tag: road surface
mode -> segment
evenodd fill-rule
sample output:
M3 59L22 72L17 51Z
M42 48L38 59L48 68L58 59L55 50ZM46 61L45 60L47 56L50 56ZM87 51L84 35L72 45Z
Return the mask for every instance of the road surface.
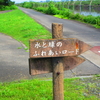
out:
M51 24L54 23L62 23L63 25L63 27L64 37L73 38L77 38L93 46L100 46L100 29L93 28L93 27L86 24L81 23L76 21L61 19L54 17L50 15L42 14L44 13L37 12L31 9L22 8L20 7L21 10L30 16L38 22L50 30L51 30Z

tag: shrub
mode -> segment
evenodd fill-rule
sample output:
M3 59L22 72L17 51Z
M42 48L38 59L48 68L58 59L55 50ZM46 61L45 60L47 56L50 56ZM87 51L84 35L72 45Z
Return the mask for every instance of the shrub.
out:
M78 13L76 14L75 15L75 19L80 19L80 14Z
M72 12L68 9L63 8L63 9L59 11L59 14L63 16L64 17L69 17Z
M4 9L6 10L10 10L10 6L5 6Z
M54 15L58 14L58 10L52 3L51 1L49 4L49 5L48 9L44 12L47 14Z
M10 10L18 9L19 8L15 5L11 5L10 8Z
M43 7L37 7L39 8L35 8L35 10L42 12L45 12L47 10Z
M97 16L96 19L96 23L99 27L100 25L100 16Z
M15 5L7 6L3 6L3 4L0 10L2 11L7 10L12 10L17 9L19 8Z
M96 17L95 17L91 15L87 15L89 16L85 16L83 20L85 20L83 21L91 24L96 24Z
M4 5L0 5L0 9L1 11L5 10L5 6Z
M73 19L77 19L75 17L75 14L74 13L70 13L69 18Z
M33 7L33 3L31 2L24 2L22 5L22 7L28 8L32 8Z

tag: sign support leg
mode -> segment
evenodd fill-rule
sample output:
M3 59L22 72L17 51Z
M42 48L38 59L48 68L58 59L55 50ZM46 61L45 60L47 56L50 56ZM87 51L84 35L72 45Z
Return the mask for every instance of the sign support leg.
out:
M64 100L64 94L63 89L64 91L63 86L63 80L64 74L63 76L64 72L63 67L64 69L63 64L63 58L61 57L54 57L56 58L52 58L53 72L53 100ZM62 33L63 29L63 25L62 24L54 23L52 25L52 36L53 40L55 37L56 39L63 38L63 33L62 35L63 31Z

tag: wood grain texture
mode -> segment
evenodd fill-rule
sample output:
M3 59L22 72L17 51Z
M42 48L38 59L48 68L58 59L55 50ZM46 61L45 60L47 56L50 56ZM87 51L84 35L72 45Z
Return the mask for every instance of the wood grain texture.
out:
M63 67L64 69L63 64L63 58L61 57L57 58L56 56L56 58L52 58L53 70L53 100L64 100L64 89L63 84L64 84L63 80L64 76L64 74L63 76L64 72ZM62 24L54 23L52 25L52 36L53 40L55 37L56 39L63 38L63 25Z

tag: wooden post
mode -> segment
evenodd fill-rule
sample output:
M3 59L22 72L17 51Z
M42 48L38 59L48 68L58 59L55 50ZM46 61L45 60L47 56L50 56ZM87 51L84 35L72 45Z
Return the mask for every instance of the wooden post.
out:
M56 58L52 58L53 70L53 100L64 100L63 84L63 73L64 75L63 71L64 73L63 68L64 68L63 65L63 61L62 57L54 57ZM57 38L55 39L63 38L63 25L62 24L54 23L52 25L52 38Z

